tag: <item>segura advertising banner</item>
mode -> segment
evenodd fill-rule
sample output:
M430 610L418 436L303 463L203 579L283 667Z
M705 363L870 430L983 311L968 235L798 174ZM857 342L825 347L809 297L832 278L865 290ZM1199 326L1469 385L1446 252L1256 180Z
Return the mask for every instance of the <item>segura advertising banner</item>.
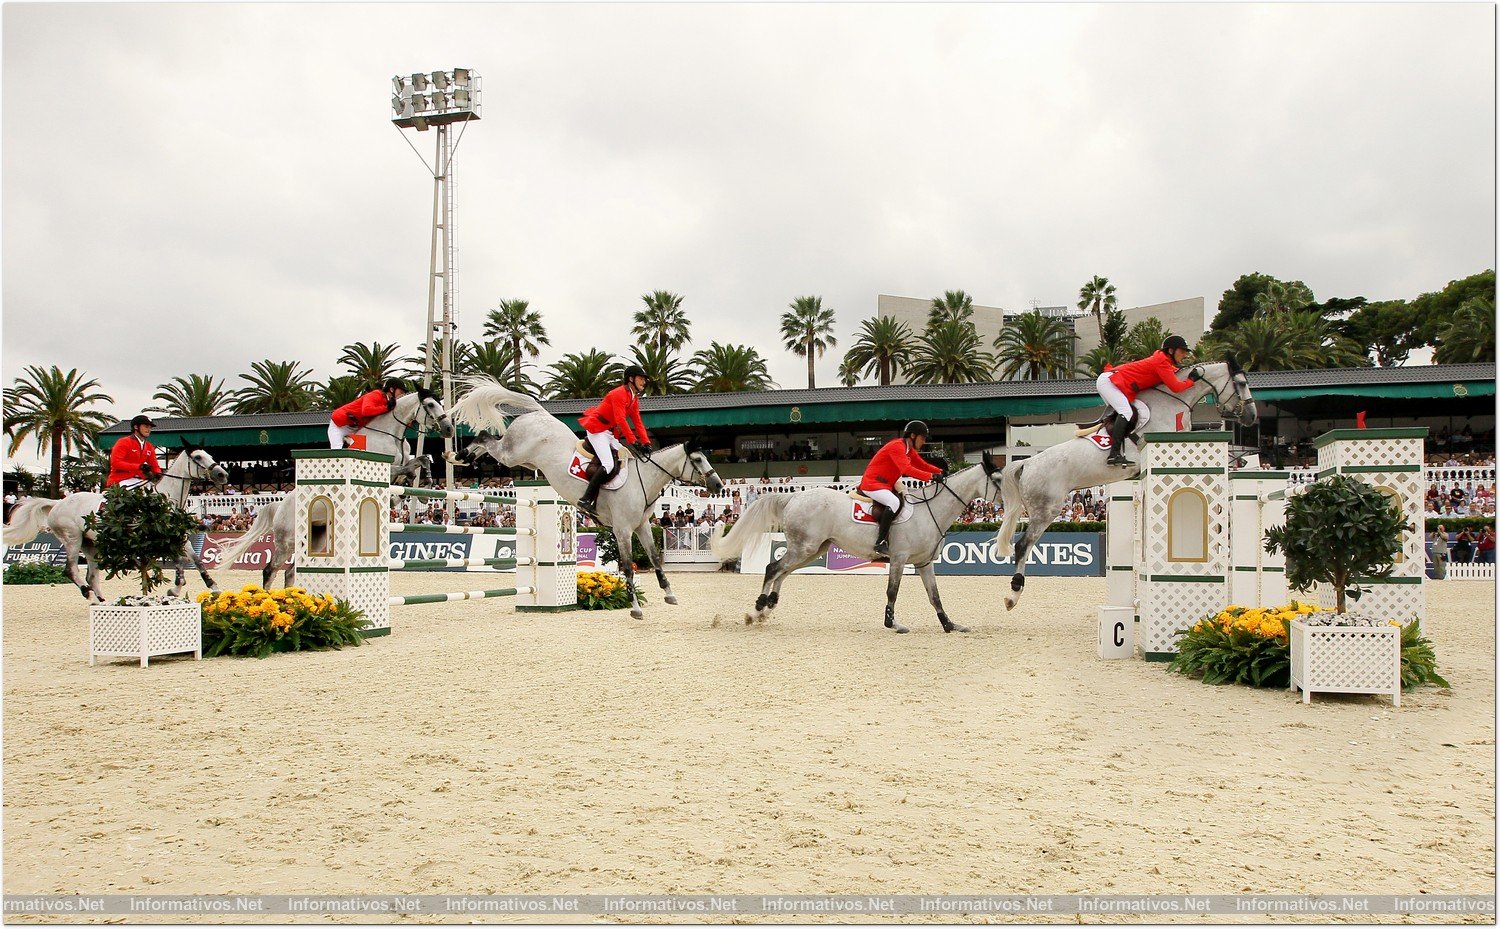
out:
M517 556L514 538L489 535L477 536L451 536L427 533L409 533L397 532L390 535L387 557L399 560L443 560L477 558L492 558L509 559ZM200 556L209 570L222 569L222 554L242 536L238 533L209 533L194 540L195 549L201 547ZM272 537L267 533L252 544L230 568L234 570L262 571L270 560L272 552ZM454 568L421 569L425 571L493 571L493 568Z
M1104 537L1102 533L1078 532L1049 532L1044 534L1027 559L1027 575L1031 577L1046 576L1105 576ZM997 545L994 532L949 532L940 548L935 571L940 575L1012 575L1015 569L1012 544Z

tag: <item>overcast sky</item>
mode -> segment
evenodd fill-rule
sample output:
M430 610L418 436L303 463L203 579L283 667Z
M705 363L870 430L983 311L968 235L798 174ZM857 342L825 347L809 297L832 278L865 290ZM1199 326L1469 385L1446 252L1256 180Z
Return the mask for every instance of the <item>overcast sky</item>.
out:
M410 351L423 339L433 180L402 134L430 161L435 133L397 130L388 120L392 74L467 66L483 77L483 120L468 126L455 159L461 338L478 338L486 310L509 298L529 298L553 336L539 363L591 348L627 352L631 314L654 288L685 294L696 349L714 340L757 344L781 387L805 386L805 363L781 348L776 319L795 296L817 295L838 312L839 346L818 363L819 383L834 384L838 359L881 292L926 298L952 288L1010 310L1072 302L1090 275L1109 276L1125 307L1203 295L1211 315L1223 289L1250 270L1307 282L1318 297L1408 298L1494 265L1495 7L1491 4L394 4L5 4L3 10L3 362L7 384L28 364L76 366L97 379L128 418L170 377L196 372L236 378L256 359L302 360L324 378L347 342L397 341Z

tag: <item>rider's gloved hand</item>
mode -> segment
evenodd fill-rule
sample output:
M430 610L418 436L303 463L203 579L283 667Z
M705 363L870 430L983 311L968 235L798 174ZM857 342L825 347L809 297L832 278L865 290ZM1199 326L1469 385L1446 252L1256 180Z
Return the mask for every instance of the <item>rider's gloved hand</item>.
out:
M940 471L932 475L931 480L933 483L940 484L944 483L947 475L946 471Z
M1188 374L1186 380L1189 382L1195 382L1203 378L1204 374L1203 370L1199 367L1194 367Z

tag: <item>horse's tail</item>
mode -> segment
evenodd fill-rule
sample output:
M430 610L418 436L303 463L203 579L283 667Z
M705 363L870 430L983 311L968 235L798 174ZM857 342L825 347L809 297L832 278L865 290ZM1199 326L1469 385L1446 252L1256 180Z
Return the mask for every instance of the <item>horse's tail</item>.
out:
M1022 512L1022 495L1020 485L1020 475L1027 462L1022 461L1007 465L1001 472L1001 499L1003 510L1003 516L1001 524L997 531L996 543L1003 551L1010 545Z
M514 416L532 412L544 412L544 408L535 398L505 387L491 378L482 376L470 376L458 379L467 389L467 394L449 410L450 416L468 425L491 431L504 436L507 428L504 416L509 415Z
M784 508L794 495L785 493L763 494L748 506L727 533L711 538L712 551L721 564L737 557L741 554L750 538L776 529L781 525Z
M276 511L284 500L265 504L259 507L255 518L250 528L230 547L220 552L219 569L229 569L248 550L257 539L266 534L272 532Z
M39 497L31 497L18 502L12 509L9 522L4 526L3 543L8 546L20 544L31 540L45 528L47 517L59 500Z

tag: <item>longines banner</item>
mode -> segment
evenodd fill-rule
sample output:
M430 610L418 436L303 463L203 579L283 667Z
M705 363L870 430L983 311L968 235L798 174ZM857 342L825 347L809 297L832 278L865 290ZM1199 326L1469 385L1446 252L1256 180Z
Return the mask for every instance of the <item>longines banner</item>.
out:
M1104 537L1101 533L1073 532L1049 532L1044 534L1027 559L1027 576L1105 576ZM950 532L941 546L935 572L941 575L1012 575L1015 570L1012 544L997 545L994 532Z

